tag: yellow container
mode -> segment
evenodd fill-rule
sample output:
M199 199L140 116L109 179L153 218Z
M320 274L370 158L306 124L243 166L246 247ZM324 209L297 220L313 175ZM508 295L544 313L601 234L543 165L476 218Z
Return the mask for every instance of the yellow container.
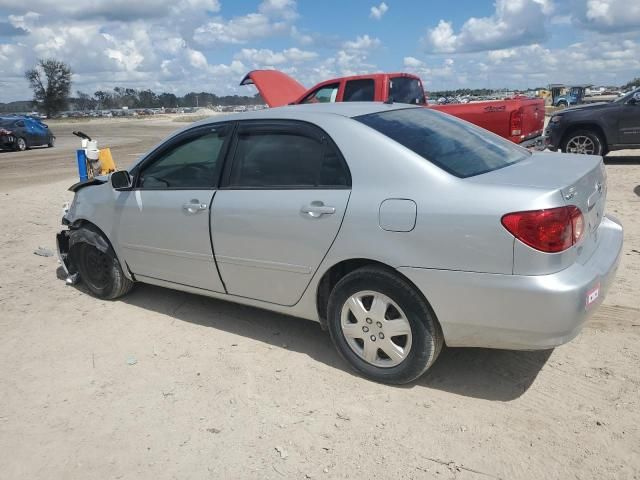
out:
M110 148L99 149L99 159L101 167L101 174L104 175L112 172L116 170L116 166L112 157L111 153Z

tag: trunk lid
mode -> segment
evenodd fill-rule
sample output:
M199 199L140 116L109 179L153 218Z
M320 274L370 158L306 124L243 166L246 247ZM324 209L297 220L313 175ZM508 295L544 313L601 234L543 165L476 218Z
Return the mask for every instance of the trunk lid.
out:
M552 198L557 198L558 206L567 205L576 205L581 211L584 218L584 232L576 247L557 254L548 254L536 251L527 247L514 249L514 273L529 274L549 273L566 268L573 260L582 263L587 261L597 246L598 238L597 229L603 219L607 193L606 171L601 157L596 156L542 152L532 154L525 160L491 172L466 179L474 183L517 186L542 190L551 194ZM542 256L563 256L552 262L538 262ZM505 203L505 214L511 212L508 199ZM531 205L532 211L543 207L537 205Z
M255 85L265 102L271 107L276 107L286 105L292 103L305 93L307 89L293 78L281 72L274 70L255 70L248 73L239 84L242 85Z

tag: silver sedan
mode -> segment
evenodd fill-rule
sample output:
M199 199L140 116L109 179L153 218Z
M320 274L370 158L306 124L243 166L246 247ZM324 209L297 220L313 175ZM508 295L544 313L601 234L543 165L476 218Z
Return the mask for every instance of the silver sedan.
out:
M329 332L338 351L359 373L381 382L402 383L415 379L432 366L443 346L524 349L547 349L571 340L604 297L619 262L623 236L622 225L605 214L606 176L601 157L550 153L532 153L471 124L426 108L372 103L345 103L295 106L216 117L193 125L171 136L127 170L73 186L74 200L62 221L68 227L57 235L59 252L69 276L78 276L94 296L111 300L128 293L137 281L247 304L319 322Z

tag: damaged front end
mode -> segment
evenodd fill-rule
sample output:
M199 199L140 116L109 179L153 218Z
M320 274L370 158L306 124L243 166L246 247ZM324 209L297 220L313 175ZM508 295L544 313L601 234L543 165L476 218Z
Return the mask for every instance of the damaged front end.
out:
M104 253L108 253L110 246L101 234L92 225L82 224L69 224L69 220L64 216L62 223L69 226L69 229L60 231L56 236L57 251L58 257L67 276L66 283L72 285L78 282L79 276L76 259L74 257L74 246L82 243L89 244Z

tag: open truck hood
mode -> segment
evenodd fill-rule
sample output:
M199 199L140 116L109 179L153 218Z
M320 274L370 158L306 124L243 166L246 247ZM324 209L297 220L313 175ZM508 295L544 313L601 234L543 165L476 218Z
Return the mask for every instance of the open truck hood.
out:
M271 107L276 107L286 105L296 100L305 93L307 89L293 78L281 72L274 70L255 70L248 73L241 81L239 85L255 85L265 102Z

